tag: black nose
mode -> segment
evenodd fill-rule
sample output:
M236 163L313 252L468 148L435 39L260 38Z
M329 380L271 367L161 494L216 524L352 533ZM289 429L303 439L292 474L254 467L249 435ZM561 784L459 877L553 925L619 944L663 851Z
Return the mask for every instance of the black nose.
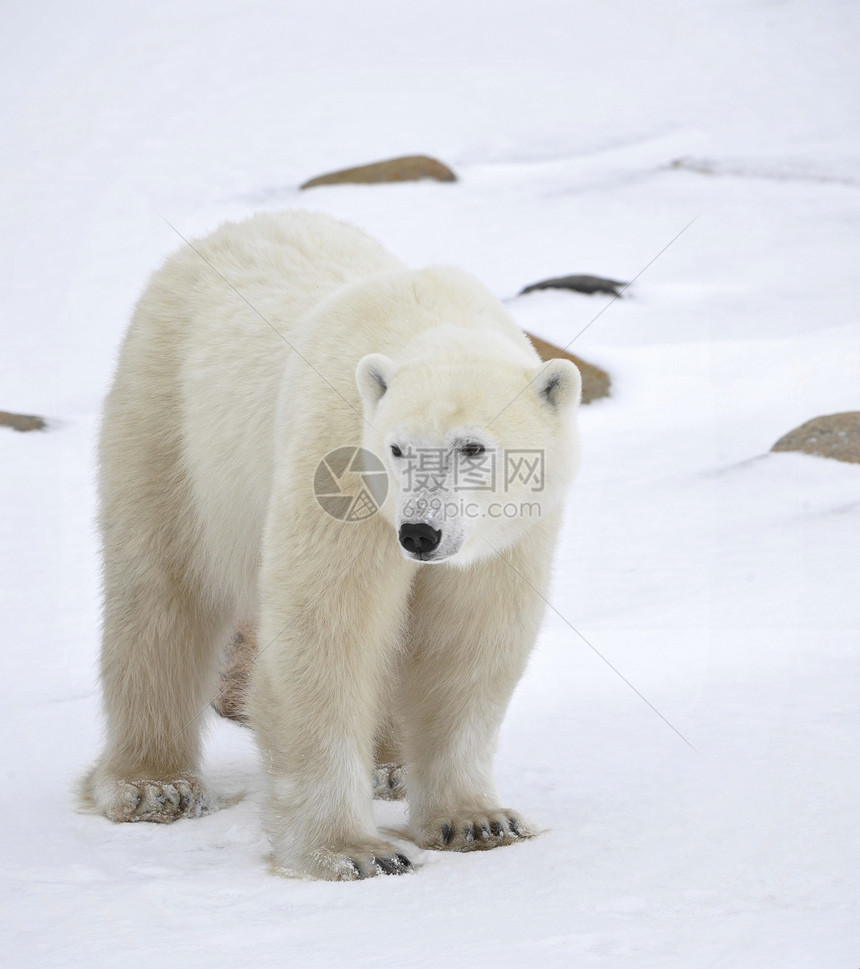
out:
M399 540L404 549L411 553L429 553L437 547L441 539L441 530L434 529L431 525L424 523L405 523L400 527Z

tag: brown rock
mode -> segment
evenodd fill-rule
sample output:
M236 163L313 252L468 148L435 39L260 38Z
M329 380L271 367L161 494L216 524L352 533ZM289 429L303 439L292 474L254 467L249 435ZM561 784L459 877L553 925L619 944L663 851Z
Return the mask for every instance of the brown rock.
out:
M251 669L255 660L257 647L255 628L246 625L236 632L226 654L220 673L220 689L212 704L218 714L242 724L247 725L249 721L244 709L246 691Z
M24 415L0 411L0 425L9 427L22 432L45 429L47 425L43 418L31 415Z
M771 451L797 451L847 462L860 463L860 412L845 412L836 414L818 417L807 422L780 438L772 447Z
M437 160L426 155L405 156L328 173L311 179L302 184L299 188L304 189L324 185L351 183L367 184L412 181L423 179L432 179L445 182L452 182L457 180L453 171Z
M596 399L609 396L611 387L611 381L608 373L559 347L528 332L526 334L543 361L560 357L572 361L579 369L582 375L582 403L586 404Z

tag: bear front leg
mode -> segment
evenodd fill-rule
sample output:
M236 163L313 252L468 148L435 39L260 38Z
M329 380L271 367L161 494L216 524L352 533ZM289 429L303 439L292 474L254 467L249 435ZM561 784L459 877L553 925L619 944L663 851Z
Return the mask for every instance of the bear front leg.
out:
M293 528L288 544L267 543L265 548L286 548L290 557L263 552L259 654L252 677L249 710L265 760L270 788L265 824L273 849L274 868L281 873L299 873L329 880L350 880L409 871L413 865L399 849L378 835L372 814L372 780L374 768L374 740L381 717L379 698L403 620L413 568L402 559L386 531L387 544L373 540L380 530L369 523L342 523L332 520L319 529L308 546ZM312 549L305 558L301 548Z
M416 580L412 606L409 651L402 694L409 772L410 825L416 842L426 848L463 851L489 849L534 835L536 829L517 812L502 805L494 784L492 766L499 730L513 691L523 672L543 614L549 550L522 545L462 570L444 567L425 567Z

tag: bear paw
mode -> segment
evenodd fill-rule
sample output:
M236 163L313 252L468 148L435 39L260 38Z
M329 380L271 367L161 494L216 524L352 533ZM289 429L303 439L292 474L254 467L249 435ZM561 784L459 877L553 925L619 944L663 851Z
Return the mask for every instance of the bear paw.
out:
M399 800L404 798L406 794L406 768L395 763L387 763L376 766L372 779L373 797L377 799L392 800Z
M495 809L490 811L447 815L433 819L422 826L417 839L420 847L439 850L460 851L486 850L532 837L536 834L535 829L516 812L506 809Z
M167 780L141 779L127 780L123 779L103 780L91 784L89 792L93 807L109 819L116 822L146 821L160 823L167 823L183 818L200 817L210 813L220 806L209 794L199 779L193 775L188 774Z
M319 849L310 853L299 869L304 873L320 879L335 881L347 881L360 880L381 875L399 875L412 871L414 867L411 861L394 846L387 842L376 842ZM293 874L293 869L276 866L276 872L282 874Z

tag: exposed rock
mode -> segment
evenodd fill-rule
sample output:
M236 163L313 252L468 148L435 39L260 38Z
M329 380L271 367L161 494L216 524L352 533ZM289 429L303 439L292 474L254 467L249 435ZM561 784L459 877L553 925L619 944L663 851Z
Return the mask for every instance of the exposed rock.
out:
M621 297L624 287L629 284L619 281L591 275L571 275L547 279L527 286L521 290L520 296L537 290L552 289L565 289L589 295L600 293Z
M0 411L0 426L7 426L22 432L45 429L47 425L44 419L38 416L17 414L3 411Z
M780 438L772 447L771 451L797 451L847 462L860 463L860 412L845 412L836 414L818 417L807 422Z
M582 403L586 404L596 399L610 395L611 381L608 373L559 347L528 332L526 334L543 361L560 357L570 360L578 367L582 375Z
M706 159L700 159L689 157L679 157L671 161L668 167L673 170L682 170L694 172L699 174L712 175L716 174L714 162Z
M302 184L300 188L305 189L317 186L350 183L368 184L413 181L424 179L431 179L444 182L452 182L457 180L453 171L441 162L428 156L405 156L328 173L311 179Z
M236 632L226 654L220 673L220 689L212 704L218 714L242 724L247 725L249 721L244 711L244 705L247 686L257 649L256 633L252 626L244 626Z
M668 170L691 172L709 176L724 176L763 179L784 182L799 182L856 186L860 183L853 168L841 166L837 163L823 163L819 160L813 169L802 161L789 161L759 163L746 159L714 159L687 157L678 157L668 164Z

